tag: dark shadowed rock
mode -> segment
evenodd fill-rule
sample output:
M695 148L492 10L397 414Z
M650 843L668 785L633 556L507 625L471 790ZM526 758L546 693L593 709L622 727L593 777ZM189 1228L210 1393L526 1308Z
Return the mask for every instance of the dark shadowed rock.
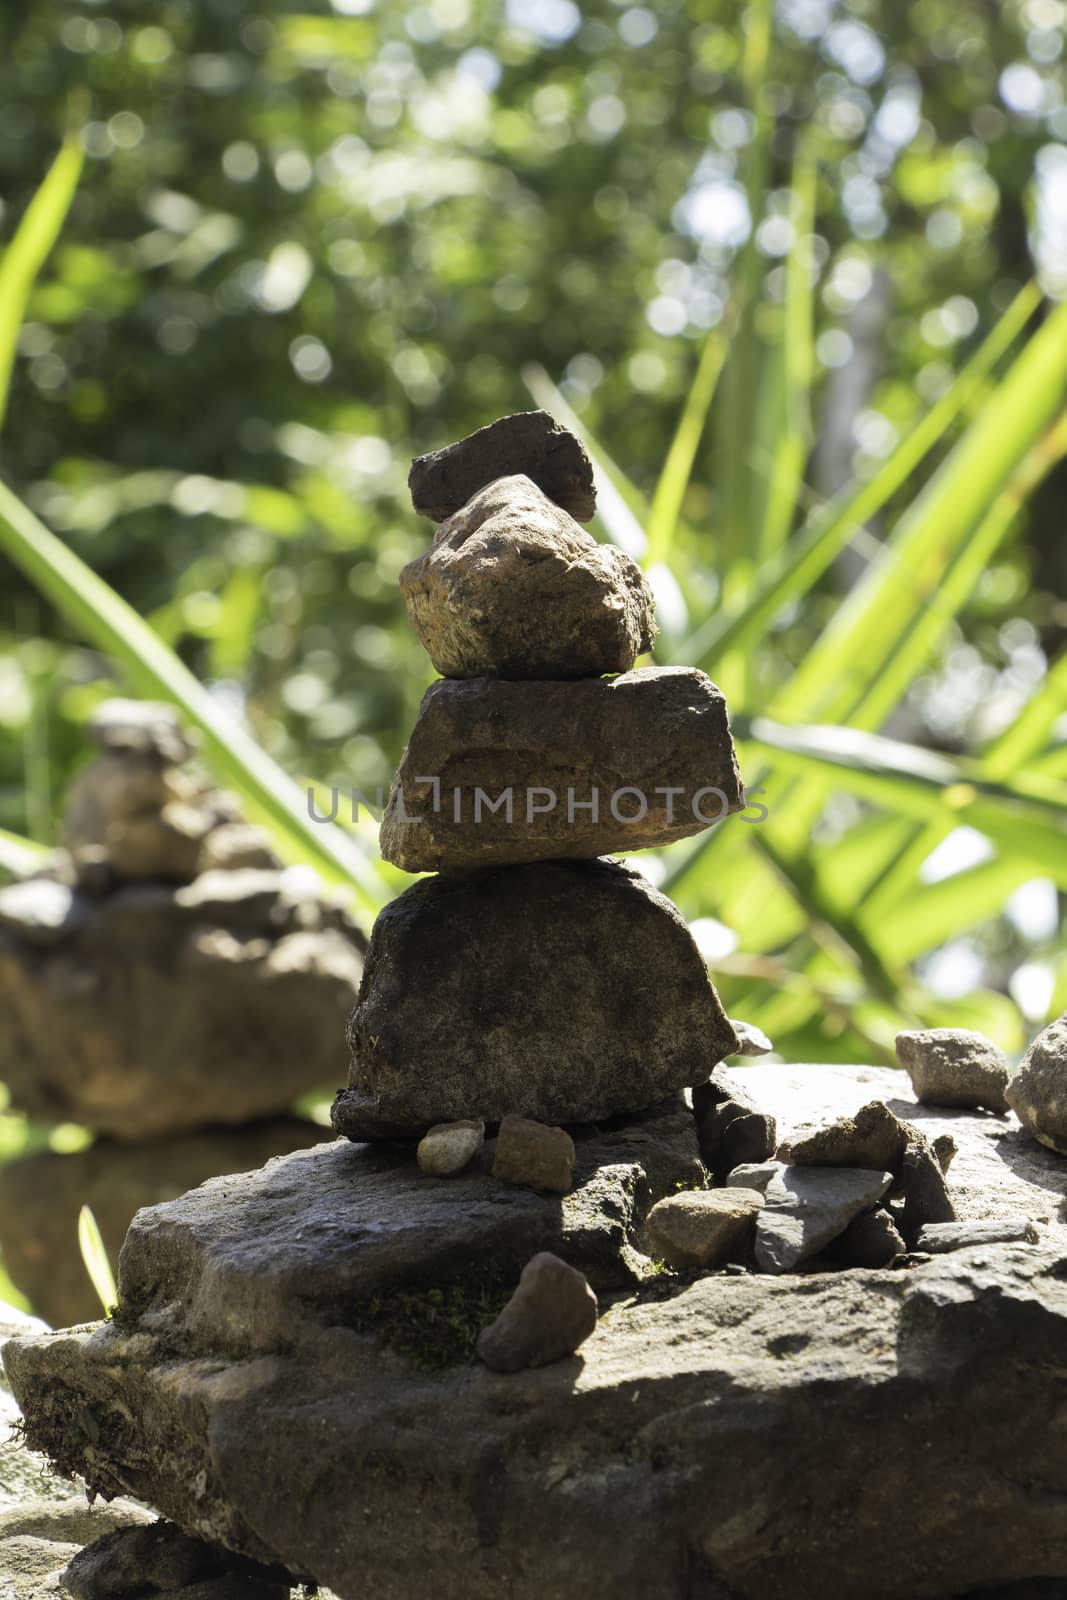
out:
M450 446L414 459L408 481L416 512L440 523L466 504L479 489L499 478L521 473L530 479L552 500L580 521L589 521L595 513L596 499L591 462L578 438L542 410L505 416Z
M898 1117L881 1101L872 1101L853 1114L779 1147L779 1159L803 1166L846 1167L888 1170L895 1175L900 1174L905 1148L917 1133Z
M485 675L522 679L570 679L629 670L637 656L650 649L655 638L654 601L648 582L636 564L617 547L599 544L525 476L501 478L480 491L439 529L430 550L403 568L399 579L412 625L439 673L461 679Z
M753 1189L730 1187L718 1189L685 1191L659 1201L650 1211L646 1225L648 1238L655 1254L677 1270L687 1272L715 1266L739 1253L750 1255L756 1218L764 1203L763 1194Z
M693 1088L693 1106L698 1125L698 1135L702 1157L718 1178L722 1178L741 1164L762 1164L774 1155L777 1142L777 1129L774 1117L760 1106L745 1085L745 1073L721 1069Z
M1039 1240L1039 1233L1034 1224L1024 1219L1007 1219L1003 1221L930 1223L920 1229L915 1239L914 1250L929 1254L941 1254L977 1245L1010 1242L1036 1244Z
M736 1043L696 946L678 911L637 872L607 861L576 863L551 862L419 882L387 906L374 926L360 997L348 1031L353 1054L348 1089L334 1103L334 1126L350 1138L419 1136L434 1122L470 1118L492 1123L511 1113L554 1124L597 1121L655 1103L681 1087L698 1082Z
M906 1246L889 1212L882 1208L857 1216L826 1249L827 1258L841 1265L854 1268L878 1268L886 1266L905 1252Z
M704 673L685 667L638 669L610 679L517 683L481 677L467 682L437 681L427 692L393 787L381 832L382 856L409 871L457 870L555 858L585 858L658 846L700 831L745 805L724 698Z
M101 1139L87 1149L63 1154L44 1152L0 1165L0 1253L13 1282L51 1326L67 1326L100 1316L100 1304L87 1274L78 1243L78 1219L81 1205L88 1204L97 1219L110 1260L116 1262L130 1221L139 1209L175 1199L210 1177L253 1170L275 1156L323 1142L329 1133L321 1125L292 1116L251 1123L242 1128L210 1128L130 1145Z
M908 1072L919 1103L957 1107L983 1107L999 1113L1008 1109L1005 1093L1010 1077L1009 1063L1003 1052L983 1035L969 1030L945 1028L904 1032L897 1034L896 1045L898 1059Z
M476 1353L485 1364L498 1373L513 1373L526 1368L545 1366L574 1354L596 1328L598 1309L597 1298L584 1275L550 1252L541 1252L525 1265L514 1293L495 1321L479 1335Z
M283 1573L272 1573L238 1557L226 1549L186 1534L172 1523L161 1521L126 1527L107 1533L74 1556L63 1575L63 1583L73 1600L120 1600L163 1592L188 1596L191 1587L210 1581L258 1586L264 1600L288 1600L289 1582Z
M520 1116L508 1115L501 1121L496 1142L492 1173L497 1180L509 1184L526 1186L540 1191L566 1193L571 1187L575 1154L574 1142L565 1130Z
M875 1206L892 1184L892 1173L861 1169L787 1166L770 1180L764 1194L764 1206L756 1220L755 1261L763 1272L778 1273L789 1271L812 1257L843 1232L856 1215Z
M920 1134L906 1146L902 1163L898 1191L903 1197L903 1203L897 1218L899 1229L910 1249L915 1247L915 1242L921 1230L928 1224L955 1221L956 1214L944 1173L929 1140Z
M326 893L310 891L287 873L213 871L178 889L158 883L132 884L99 899L74 896L76 911L51 928L45 944L35 923L0 925L0 1080L7 1083L13 1105L44 1121L75 1121L117 1138L140 1139L172 1134L197 1125L240 1122L284 1110L301 1093L337 1083L344 1073L343 1023L358 993L363 936ZM12 886L36 894L62 888L43 881Z
M1029 1134L1050 1149L1061 1155L1067 1155L1067 1012L1034 1039L1007 1089L1006 1099Z

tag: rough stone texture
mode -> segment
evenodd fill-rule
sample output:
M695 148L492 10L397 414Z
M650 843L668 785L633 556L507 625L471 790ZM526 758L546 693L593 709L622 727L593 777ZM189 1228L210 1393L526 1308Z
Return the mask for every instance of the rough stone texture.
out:
M483 1146L485 1129L481 1121L462 1120L436 1125L430 1128L420 1141L416 1151L419 1169L431 1176L440 1177L454 1176L466 1167Z
M426 693L392 790L381 830L382 856L409 872L457 870L557 858L586 858L659 846L698 832L746 805L723 696L704 673L685 667L654 667L576 683L510 682L490 678L435 682Z
M131 1219L140 1208L176 1198L210 1177L252 1170L274 1156L322 1142L329 1132L318 1124L295 1118L276 1118L233 1129L207 1129L130 1146L103 1139L84 1150L68 1154L43 1153L0 1165L0 1252L13 1282L52 1326L65 1326L99 1317L101 1307L84 1268L76 1229L81 1205L88 1203L97 1219L110 1260L116 1261Z
M431 1576L437 1600L592 1600L638 1592L649 1600L918 1600L981 1593L989 1600L1053 1599L1067 1566L1063 1417L1067 1402L1067 1166L1007 1121L914 1105L905 1075L884 1069L766 1065L737 1072L777 1114L787 1140L880 1098L933 1137L951 1130L959 1145L952 1182L963 1217L1044 1219L1041 1246L986 1245L891 1271L708 1277L663 1298L664 1279L609 1303L577 1360L502 1377L467 1363L429 1373L352 1322L353 1265L369 1250L381 1292L383 1248L425 1276L438 1262L456 1265L430 1212L400 1217L410 1202L374 1178L365 1217L386 1221L391 1240L351 1224L357 1189L338 1176L381 1173L400 1156L341 1144L293 1158L175 1206L138 1266L141 1300L123 1324L20 1342L5 1358L28 1410L29 1434L109 1492L141 1492L190 1531L327 1583L342 1600L414 1600ZM469 1178L431 1185L406 1163L420 1194L445 1198L448 1230L470 1203ZM637 1133L621 1127L577 1144L618 1162L628 1142L681 1115L672 1107ZM553 1201L481 1180L502 1206L571 1208L578 1194ZM468 1243L479 1261L493 1257L487 1235L473 1228Z
M640 874L613 862L539 864L419 882L387 906L374 925L360 996L348 1030L353 1054L348 1090L339 1095L333 1110L335 1129L353 1138L419 1137L433 1123L467 1117L495 1123L510 1112L554 1124L591 1122L655 1103L680 1087L699 1082L736 1044L704 963L681 916Z
M766 1033L755 1025L738 1019L731 1018L731 1022L738 1039L739 1047L735 1054L742 1057L762 1057L775 1051L773 1043Z
M827 1258L843 1266L855 1268L874 1268L885 1267L906 1251L905 1243L888 1211L879 1209L862 1214L854 1219L837 1238L831 1241L826 1251Z
M523 1369L543 1366L573 1355L597 1327L598 1300L584 1275L550 1252L537 1253L524 1267L516 1290L496 1320L481 1332L476 1343L478 1357L496 1373L513 1373Z
M1062 1155L1067 1155L1067 1012L1035 1038L1008 1087L1006 1098L1012 1109L1030 1134L1048 1148Z
M492 1173L497 1180L509 1184L526 1186L536 1190L566 1194L571 1187L575 1157L574 1142L565 1130L516 1115L508 1115L501 1121L496 1142Z
M954 1158L958 1151L958 1146L953 1136L947 1132L936 1136L932 1141L932 1146L936 1158L943 1173L947 1174Z
M763 1193L737 1186L719 1189L688 1191L664 1198L653 1207L647 1219L647 1236L657 1255L678 1271L687 1272L718 1265L740 1251L749 1255L757 1216L764 1203Z
M414 459L408 481L416 512L440 523L468 502L484 486L501 477L520 473L530 478L547 496L580 521L589 521L595 513L596 499L591 463L579 439L542 410L505 416L450 446Z
M750 1188L764 1194L769 1183L776 1175L784 1169L785 1163L773 1160L756 1163L742 1163L733 1168L723 1180L728 1187Z
M890 1188L893 1174L866 1169L787 1166L769 1181L764 1195L765 1203L756 1221L755 1255L757 1266L766 1273L788 1272L815 1255L842 1232L857 1215L874 1207Z
M995 1243L1022 1242L1033 1244L1039 1243L1040 1233L1033 1223L1025 1220L1006 1220L1002 1221L931 1223L920 1229L915 1242L915 1250L931 1254L945 1253L978 1245Z
M923 1103L953 1107L985 1108L998 1113L1009 1109L1005 1093L1011 1076L1007 1057L996 1045L979 1033L961 1029L932 1029L904 1032L896 1036L897 1059L908 1072L918 1100Z
M955 1221L956 1212L944 1174L929 1141L921 1135L906 1145L900 1175L899 1189L903 1196L903 1204L897 1215L897 1224L907 1244L912 1248L921 1230L928 1224Z
M194 745L183 730L177 710L171 704L113 698L98 705L85 726L90 739L102 750L115 753L153 756L162 764L179 765L193 754Z
M774 1155L778 1138L775 1117L760 1106L748 1087L744 1072L730 1072L720 1069L693 1089L693 1106L699 1129L698 1136L702 1157L718 1178L722 1178L741 1164L761 1164Z
M225 822L213 829L204 840L198 860L199 871L204 872L219 869L229 871L244 869L278 869L282 864L262 831L250 824L242 822Z
M62 1578L72 1600L120 1600L124 1596L134 1597L158 1591L183 1593L209 1580L236 1580L238 1584L255 1584L265 1598L288 1600L289 1581L280 1574L259 1568L212 1543L187 1535L174 1525L161 1520L111 1531L74 1555Z
M0 1079L8 1085L13 1106L45 1121L75 1121L121 1139L143 1139L213 1122L236 1123L282 1110L299 1094L338 1082L344 1067L343 1027L360 982L362 935L330 895L309 888L306 874L293 868L287 872L212 872L179 889L158 883L129 885L100 899L74 895L77 913L42 937L39 921L5 918L0 928Z
M401 570L400 583L411 623L438 672L453 678L575 679L628 670L639 655L651 649L655 636L653 593L640 569L620 549L598 543L524 476L502 478L481 491L438 530L430 550Z
M901 1171L905 1148L914 1134L882 1101L872 1101L851 1116L843 1118L778 1148L779 1159L796 1165L885 1169L896 1175Z
M25 1535L0 1538L0 1595L5 1600L40 1600L47 1594L59 1594L58 1575L70 1557L77 1553L77 1546Z

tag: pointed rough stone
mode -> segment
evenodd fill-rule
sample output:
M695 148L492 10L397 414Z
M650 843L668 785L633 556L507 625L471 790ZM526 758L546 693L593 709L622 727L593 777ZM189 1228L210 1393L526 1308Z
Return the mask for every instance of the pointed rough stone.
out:
M522 679L570 679L628 670L638 655L650 649L655 637L653 594L641 570L617 547L599 544L525 476L504 477L484 488L438 529L431 550L403 568L399 581L412 625L439 673L460 679L485 675Z
M657 847L701 831L746 805L724 698L706 675L691 668L643 668L611 678L573 682L438 681L427 691L395 782L380 832L383 857L410 872L461 870L550 859L584 858Z
M875 1100L865 1105L855 1113L791 1141L779 1149L779 1158L798 1166L886 1169L895 1175L899 1173L907 1144L917 1136L916 1131L891 1112L884 1102Z
M351 1087L334 1102L334 1126L352 1139L418 1137L435 1122L471 1117L495 1124L511 1112L555 1125L597 1121L656 1103L683 1086L699 1082L736 1042L698 950L678 910L635 870L603 860L577 863L553 862L419 881L384 909L373 929L359 1000L349 1025Z
M769 1160L775 1153L777 1134L775 1118L761 1107L744 1083L744 1073L721 1068L693 1089L693 1106L698 1125L698 1136L703 1159L719 1179L743 1164L757 1164Z
M416 512L440 523L469 501L480 488L501 477L524 473L551 499L579 521L589 521L595 513L596 497L591 463L579 439L542 409L502 417L452 445L413 460L408 482Z

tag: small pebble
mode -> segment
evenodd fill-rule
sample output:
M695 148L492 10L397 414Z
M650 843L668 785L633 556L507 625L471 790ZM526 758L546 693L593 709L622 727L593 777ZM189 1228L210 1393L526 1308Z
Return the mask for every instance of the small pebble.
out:
M649 1212L646 1225L650 1242L656 1255L678 1271L686 1272L719 1265L729 1256L751 1246L756 1217L764 1203L763 1195L755 1190L735 1187L717 1189L684 1191L660 1200Z
M458 1120L434 1125L427 1132L418 1144L417 1157L419 1168L428 1175L440 1178L452 1176L462 1171L480 1150L484 1141L484 1122L472 1120Z
M573 1141L563 1129L516 1115L508 1115L500 1122L492 1175L501 1182L551 1192L567 1193L571 1186L575 1153Z
M596 1328L598 1301L585 1276L550 1252L536 1254L524 1267L517 1288L497 1319L478 1336L477 1355L495 1372L510 1373L555 1362L572 1355Z
M1006 1057L996 1045L979 1033L962 1029L931 1029L902 1032L896 1036L896 1050L899 1063L908 1071L917 1100L924 1104L975 1109L983 1107L999 1113L1009 1109L1005 1094L1010 1078L1010 1068Z

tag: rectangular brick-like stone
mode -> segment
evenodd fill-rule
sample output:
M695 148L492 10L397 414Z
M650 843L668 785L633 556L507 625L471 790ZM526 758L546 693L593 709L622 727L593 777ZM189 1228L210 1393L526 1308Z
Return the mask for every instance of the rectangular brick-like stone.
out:
M688 667L638 668L612 678L570 682L481 679L437 681L427 692L391 793L381 832L382 856L411 872L455 870L559 858L587 858L659 846L698 832L746 805L723 695L704 673Z

